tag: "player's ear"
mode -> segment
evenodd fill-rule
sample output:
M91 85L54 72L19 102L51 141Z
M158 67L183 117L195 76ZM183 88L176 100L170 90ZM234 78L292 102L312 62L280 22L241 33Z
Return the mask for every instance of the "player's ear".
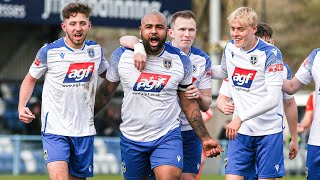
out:
M91 29L92 25L91 21L89 21L89 25L88 23L89 29Z
M174 38L173 30L172 29L168 29L168 35L172 38Z
M65 32L66 32L66 26L64 22L62 22L61 25L62 30Z

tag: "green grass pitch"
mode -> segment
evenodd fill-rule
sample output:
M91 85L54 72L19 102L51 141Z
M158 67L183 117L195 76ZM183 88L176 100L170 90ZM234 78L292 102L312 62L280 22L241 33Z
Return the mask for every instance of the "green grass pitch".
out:
M3 180L43 180L49 180L48 175L25 175L15 176L9 175L3 176L5 175L0 175L0 179ZM96 176L92 178L88 178L88 180L123 180L123 177L119 175L94 175ZM224 176L212 175L203 175L202 177L201 175L201 180L224 180ZM282 178L281 180L305 180L305 177L284 177L286 178Z

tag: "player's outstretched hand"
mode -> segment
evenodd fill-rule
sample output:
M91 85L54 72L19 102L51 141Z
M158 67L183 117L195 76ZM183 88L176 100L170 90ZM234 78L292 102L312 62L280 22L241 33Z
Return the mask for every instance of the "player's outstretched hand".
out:
M146 56L140 53L138 53L134 55L134 65L137 69L138 70L141 72L145 67L146 65Z
M294 159L296 156L298 152L298 144L297 140L291 140L290 144L289 145L289 155L288 155L290 160Z
M146 57L147 55L144 47L142 43L138 43L134 44L134 65L140 72L145 68L146 64Z
M24 123L30 123L35 117L35 116L30 110L28 107L23 107L18 109L19 117L20 121Z
M224 151L221 146L219 142L220 141L214 140L210 138L211 139L206 140L202 142L203 146L203 149L207 157L216 157L221 154L220 153L224 152Z
M242 123L241 118L240 120L239 116L238 116L232 120L226 127L226 137L230 139L228 140L234 140L237 136L238 131Z

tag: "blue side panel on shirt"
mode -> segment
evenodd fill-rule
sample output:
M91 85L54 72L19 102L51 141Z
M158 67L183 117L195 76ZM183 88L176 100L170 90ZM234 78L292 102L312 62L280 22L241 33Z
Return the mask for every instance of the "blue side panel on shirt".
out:
M191 48L191 52L196 55L198 55L205 58L206 60L206 66L205 70L207 70L211 68L211 60L209 56L204 52L201 50L197 48L192 46Z

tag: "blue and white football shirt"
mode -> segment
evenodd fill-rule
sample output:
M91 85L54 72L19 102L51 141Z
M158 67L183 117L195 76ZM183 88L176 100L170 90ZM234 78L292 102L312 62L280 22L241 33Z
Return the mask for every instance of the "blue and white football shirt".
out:
M211 60L209 56L201 50L197 48L192 46L188 55L191 61L192 65L193 84L199 89L207 89L211 88L212 84L211 77ZM180 115L181 125L181 131L185 131L192 130L192 128L187 119L186 116L182 110ZM172 43L168 41L168 44L172 45Z
M41 113L42 127L41 132L67 136L84 136L93 135L96 133L94 125L94 113L95 95L98 75L104 72L107 68L108 63L105 59L100 45L92 41L86 41L82 49L74 49L66 45L65 38L60 38L52 43L44 45L38 52L34 61L29 70L32 77L38 79L43 75L45 75L42 97L42 108Z
M236 116L240 113L252 108L267 96L267 85L277 85L281 86L283 83L283 64L281 52L274 46L263 41L264 40L259 39L254 47L248 51L243 51L242 49L235 46L232 40L227 43L222 59L221 65L226 67L221 67L224 71L227 67L228 79L231 85L231 93L235 106L234 116ZM280 106L282 99L275 99L275 101L279 101L279 105L265 113L251 119L243 122L238 132L245 135L254 136L259 136L278 133L282 131L282 107ZM279 93L283 93L280 90Z
M133 51L122 47L118 48L113 54L110 61L110 65L107 72L107 79L112 82L116 82L120 81L123 87L124 93L122 108L122 122L120 126L120 129L123 135L127 138L134 141L145 142L157 139L165 135L169 131L180 126L179 116L181 109L179 105L177 92L179 87L185 87L192 83L192 66L189 58L180 50L165 43L164 50L157 56L147 56L147 61L145 69L141 72L136 69L133 62Z

